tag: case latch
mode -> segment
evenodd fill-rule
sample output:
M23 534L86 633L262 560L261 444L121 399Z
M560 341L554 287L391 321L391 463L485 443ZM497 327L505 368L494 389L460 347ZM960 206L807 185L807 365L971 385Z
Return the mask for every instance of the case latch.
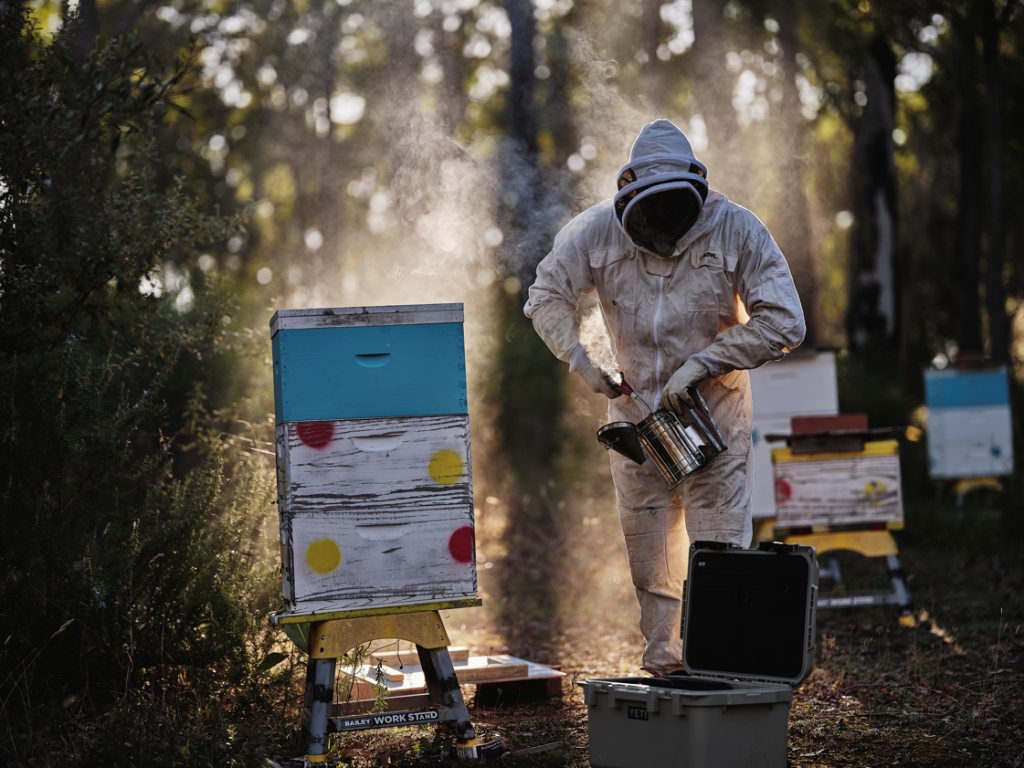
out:
M762 541L758 543L758 551L775 552L781 554L787 554L794 551L794 546L786 544L782 542L772 541Z

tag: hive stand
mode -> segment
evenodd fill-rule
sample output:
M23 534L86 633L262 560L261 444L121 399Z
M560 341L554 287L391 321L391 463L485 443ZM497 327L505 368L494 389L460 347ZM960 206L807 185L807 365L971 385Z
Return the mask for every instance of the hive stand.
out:
M818 609L853 607L862 607L872 605L897 605L900 611L899 625L911 627L915 624L910 593L905 581L898 555L898 549L894 538L889 530L876 530L833 531L790 534L784 537L785 544L800 544L814 547L819 555L838 550L849 550L870 558L885 558L892 590L873 590L837 593L819 593L817 604ZM837 587L842 587L842 578L837 559L831 558L831 562L820 570L820 577L831 579Z
M789 490L783 501L777 500L779 519L784 519L780 505L787 504L792 492L804 509L794 514L804 522L783 524L775 529L787 544L814 546L822 564L819 577L831 578L838 589L842 588L842 577L837 558L820 556L839 550L849 550L869 558L885 558L891 589L818 594L817 605L819 609L895 604L900 610L899 623L904 626L914 626L911 597L904 578L892 529L903 526L897 442L888 439L904 434L905 428L869 429L866 414L843 414L831 416L792 417L790 435L766 435L768 441L785 441L788 448L772 450L777 495L782 483ZM831 479L826 482L804 471L797 481L805 494L801 499L792 489L787 479L779 480L779 461L803 463L809 460ZM885 480L895 493L885 493L886 484L868 481L863 501L850 504L848 479L861 483L876 477ZM882 493L878 502L873 495L880 484ZM867 470L867 461L876 462L871 470ZM892 466L877 464L885 458Z
M443 722L453 731L457 756L463 758L479 758L478 741L448 651L450 641L439 612L434 609L419 612L333 619L309 624L306 643L309 655L303 717L303 723L309 734L305 766L318 766L327 763L328 741L330 733L344 733L362 730ZM350 716L336 716L342 707L334 703L334 686L337 660L353 648L379 638L395 638L415 643L429 693L385 700L400 708L379 713L367 713Z

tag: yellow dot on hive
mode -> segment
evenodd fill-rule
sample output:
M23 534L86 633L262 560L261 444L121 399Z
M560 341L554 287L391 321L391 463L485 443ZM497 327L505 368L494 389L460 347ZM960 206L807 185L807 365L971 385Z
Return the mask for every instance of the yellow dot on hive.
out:
M436 483L443 485L450 485L456 483L462 476L464 472L464 465L459 455L450 450L443 450L436 453L429 462L429 474Z
M876 481L871 481L865 487L863 495L864 501L872 506L880 506L885 502L888 489L884 482Z
M341 553L337 545L333 540L324 538L313 541L306 550L306 562L313 571L323 574L329 573L338 567L341 561Z

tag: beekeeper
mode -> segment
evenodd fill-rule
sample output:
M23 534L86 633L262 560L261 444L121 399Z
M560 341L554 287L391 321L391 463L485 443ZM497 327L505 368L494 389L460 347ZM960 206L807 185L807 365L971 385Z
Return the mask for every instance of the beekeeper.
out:
M629 567L641 610L640 627L646 642L642 663L650 673L667 674L682 669L681 610L689 540L709 540L749 546L751 539L751 397L747 370L778 359L801 343L805 329L802 309L786 260L767 229L755 215L708 187L706 167L695 159L687 137L667 119L646 124L632 146L629 163L618 173L618 193L575 217L556 236L552 250L541 262L524 311L550 350L595 391L609 398L609 421L639 422L648 414L631 398L618 396L619 371L651 408L665 407L680 413L690 387L699 388L729 447L708 467L697 472L671 491L650 461L640 465L609 450L620 520L627 548ZM617 352L615 365L597 358L580 343L580 329L575 313L580 297L596 290Z

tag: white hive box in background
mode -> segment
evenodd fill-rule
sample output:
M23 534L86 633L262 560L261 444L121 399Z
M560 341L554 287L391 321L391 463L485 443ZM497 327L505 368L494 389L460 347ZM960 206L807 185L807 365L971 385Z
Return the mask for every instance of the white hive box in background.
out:
M753 446L753 470L752 511L754 518L770 518L776 515L771 446L763 437L768 434L790 434L792 416L829 416L838 414L838 393L834 350L806 351L797 350L781 360L769 363L749 372L753 404L752 440Z
M1013 437L1007 371L1005 367L984 370L927 370L924 375L928 422L929 475L936 479L1007 475L1013 471Z
M903 513L898 444L895 440L866 442L862 451L828 453L796 454L790 447L772 449L776 498L776 525L780 527L835 526L885 523L889 528L902 528Z
M438 603L477 604L471 461L461 304L278 311L271 321L274 366L278 495L282 549L282 592L287 614L308 615L360 609L427 605Z

